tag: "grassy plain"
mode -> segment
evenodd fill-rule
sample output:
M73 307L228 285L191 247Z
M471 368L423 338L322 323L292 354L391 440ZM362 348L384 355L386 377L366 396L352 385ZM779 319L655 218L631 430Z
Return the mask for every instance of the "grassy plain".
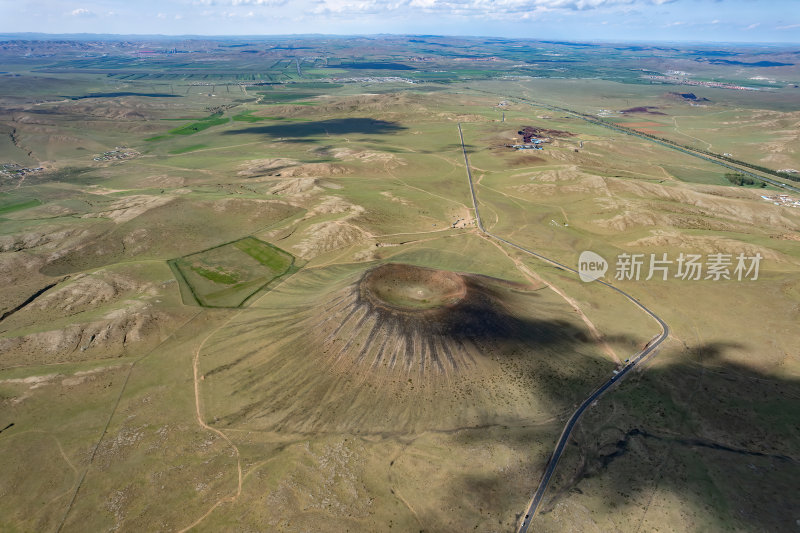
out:
M643 59L637 50L427 37L412 41L385 37L378 56L372 38L326 41L324 60L284 42L189 41L185 52L142 63L117 50L101 59L66 41L39 45L57 54L21 61L12 45L0 53L0 91L0 123L8 135L0 146L0 161L43 171L0 175L0 451L0 529L26 531L146 530L401 531L513 531L569 414L584 397L659 332L656 324L618 294L486 237L477 230L457 126L462 125L484 225L494 233L572 267L583 250L593 250L610 261L606 279L614 279L617 255L762 254L758 280L659 279L614 282L659 313L673 333L654 359L593 406L579 425L534 525L539 530L681 530L795 530L792 499L798 489L798 356L795 345L800 295L800 209L762 200L763 190L732 186L723 167L526 102L521 97L644 127L677 141L775 168L796 166L796 70L779 66L767 73L782 84L749 93L693 86L698 106L668 94L688 87L644 83L630 61L659 73L674 61L692 61L702 79L731 78L733 70L694 60L703 51L678 49ZM440 271L443 278L466 280L468 298L400 314L370 305L361 281L366 271L391 263ZM552 130L544 150L521 153L509 148L523 125ZM94 157L121 146L135 156L99 162ZM430 62L407 62L408 53L435 56ZM567 54L556 70L549 52ZM755 61L763 50L736 51ZM428 288L400 284L405 294ZM478 52L498 59L474 62Z

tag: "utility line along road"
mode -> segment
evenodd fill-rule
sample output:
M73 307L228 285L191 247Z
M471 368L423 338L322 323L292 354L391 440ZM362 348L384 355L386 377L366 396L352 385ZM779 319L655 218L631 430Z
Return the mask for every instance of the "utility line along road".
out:
M572 432L585 410L615 384L623 379L632 370L656 350L669 336L669 327L661 318L631 295L621 289L601 280L595 282L610 288L626 298L658 323L661 328L661 333L648 343L645 348L632 357L624 368L599 387L586 398L572 415L565 426L557 442L555 449L550 458L536 491L533 495L518 529L518 533L526 533L536 513L560 458L563 453ZM577 275L578 271L574 269L491 233L484 227L480 214L468 156L464 142L461 122L458 126L460 140L478 229L487 236L553 265L560 269L571 272Z
M516 96L506 99L519 101L535 107L541 107L552 111L563 112L589 123L654 143L666 148L678 151L690 156L701 159L713 164L718 165L780 188L800 193L800 188L761 174L757 174L739 165L734 165L723 160L721 156L712 157L665 139L652 137L628 128L623 128L611 123L568 109L521 97ZM505 96L499 93L475 89L471 89L476 92L500 96ZM581 141L581 148L584 148Z

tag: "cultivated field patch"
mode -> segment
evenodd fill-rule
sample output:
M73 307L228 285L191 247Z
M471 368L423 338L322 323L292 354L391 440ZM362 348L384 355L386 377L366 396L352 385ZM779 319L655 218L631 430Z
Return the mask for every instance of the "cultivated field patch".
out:
M205 307L238 307L244 304L249 298L275 281L296 271L295 258L290 254L270 244L253 237L246 238L172 260L168 262L182 285L182 294L186 303L196 303Z

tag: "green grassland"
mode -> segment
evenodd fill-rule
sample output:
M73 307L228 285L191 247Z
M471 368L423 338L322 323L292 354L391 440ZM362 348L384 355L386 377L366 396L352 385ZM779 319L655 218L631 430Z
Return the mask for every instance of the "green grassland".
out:
M224 118L220 115L215 114L195 122L169 131L170 134L177 135L191 135L193 134L211 127L227 123L230 119Z
M247 237L240 240L180 258L170 262L175 272L179 273L181 282L185 284L196 302L205 307L238 307L256 293L278 280L298 270L291 255L269 244L252 237Z
M18 211L28 209L39 205L42 203L37 199L23 199L15 198L3 199L0 196L0 216Z
M250 122L250 123L263 121L266 120L275 119L275 117L267 117L253 116L252 113L254 111L247 111L249 112L242 113L231 117L233 121L246 122Z
M492 232L571 267L589 249L609 260L608 279L657 312L671 327L671 338L648 363L590 407L577 427L534 524L536 531L580 530L789 531L796 528L792 496L798 493L797 420L800 366L795 347L800 297L800 210L763 201L763 191L730 183L725 168L530 102L542 102L620 123L646 123L662 137L776 169L800 167L791 134L797 111L795 88L750 92L642 83L641 57L656 74L671 61L688 61L699 77L745 81L754 74L696 60L702 49L644 50L525 41L389 36L375 41L306 38L299 53L294 40L219 40L170 44L185 51L142 62L127 52L92 58L59 42L56 54L20 60L11 42L0 53L0 83L1 163L48 164L45 171L0 184L0 410L0 531L182 530L357 531L511 531L529 499L565 421L579 402L659 332L656 323L620 295L478 232L457 127L461 123L483 224ZM472 366L439 375L404 369L393 374L362 361L348 367L335 354L366 355L369 343L402 353L441 354L460 323L436 338L402 337L397 324L359 306L361 275L389 262L461 273L481 290L475 313L501 313L510 328L469 333L453 351L472 354ZM759 280L613 280L618 254L741 253L763 255ZM557 131L543 150L521 153L508 148L524 125ZM141 155L121 161L93 161L94 155L127 146ZM696 107L667 95L690 91L709 100ZM800 81L794 68L779 74L787 84ZM648 105L660 114L619 112ZM409 55L432 56L429 62L408 62Z
M174 135L183 135L181 136L192 135L212 127L228 123L231 119L223 117L221 112L219 112L180 127L169 130L167 134ZM159 135L144 139L148 141L156 141L168 138L168 135Z

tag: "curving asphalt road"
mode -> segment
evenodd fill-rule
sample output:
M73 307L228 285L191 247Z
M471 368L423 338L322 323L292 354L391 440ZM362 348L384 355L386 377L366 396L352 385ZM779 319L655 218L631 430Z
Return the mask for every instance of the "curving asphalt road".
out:
M601 280L594 281L603 285L615 291L633 303L658 323L662 330L660 334L650 341L645 348L629 359L628 363L616 374L600 386L586 398L572 415L565 426L539 483L538 487L529 504L524 517L518 529L518 533L526 533L536 513L560 458L564 451L572 431L587 408L610 388L623 379L626 375L651 354L669 337L669 327L661 318L631 295L621 289ZM461 123L459 123L458 128L477 225L478 229L486 235L530 255L534 256L563 270L578 274L576 270L491 233L484 227L480 215L470 166L462 132Z

